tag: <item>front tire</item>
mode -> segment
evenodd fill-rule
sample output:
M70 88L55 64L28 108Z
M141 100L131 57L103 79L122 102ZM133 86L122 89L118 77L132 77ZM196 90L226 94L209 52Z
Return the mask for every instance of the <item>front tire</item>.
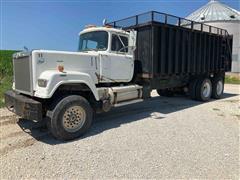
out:
M53 136L58 139L65 140L69 140L74 139L81 136L82 135L87 132L87 131L91 126L93 119L93 111L89 103L84 97L76 95L70 95L60 100L53 109L53 110L47 112L47 116L49 116L48 128L49 128Z

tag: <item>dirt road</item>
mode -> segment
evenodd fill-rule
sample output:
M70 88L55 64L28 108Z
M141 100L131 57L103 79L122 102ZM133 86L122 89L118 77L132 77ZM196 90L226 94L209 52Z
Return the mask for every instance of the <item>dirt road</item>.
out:
M166 98L157 96L155 92L152 93L153 98L149 101L144 102L117 108L110 112L98 116L90 132L82 138L69 142L63 142L55 140L48 132L43 123L38 123L20 119L5 109L0 109L0 139L1 143L0 150L1 161L0 168L0 179L39 178L125 178L226 178L239 179L239 140L240 106L240 86L236 85L226 85L223 99L206 103L200 103L189 99L185 97Z

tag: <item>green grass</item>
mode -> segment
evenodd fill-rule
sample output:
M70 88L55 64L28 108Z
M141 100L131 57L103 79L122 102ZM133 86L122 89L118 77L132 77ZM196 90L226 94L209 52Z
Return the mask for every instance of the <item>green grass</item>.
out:
M8 76L12 76L13 71L12 64L12 55L16 52L18 51L8 50L0 50L0 78L2 78Z
M11 89L12 85L12 76L6 76L8 77L4 77L1 81L0 88L0 107L3 107L4 105L4 92L5 92L10 89Z
M226 76L225 79L225 83L228 84L240 84L240 78L230 76Z
M13 72L12 63L12 55L18 51L10 50L0 50L0 107L3 107L4 105L4 99L3 101L4 96L4 92L10 89L11 89L12 85L12 76Z

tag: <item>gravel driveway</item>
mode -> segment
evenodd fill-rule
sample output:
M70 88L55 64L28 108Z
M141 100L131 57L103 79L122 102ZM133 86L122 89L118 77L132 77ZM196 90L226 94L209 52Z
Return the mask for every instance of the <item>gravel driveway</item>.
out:
M1 160L0 169L0 179L38 178L92 178L96 179L129 178L164 178L204 178L215 179L224 178L239 179L239 140L240 106L240 86L236 85L226 85L223 99L206 103L200 103L184 97L167 98L157 96L154 91L151 100L135 104L117 108L108 113L102 114L98 117L90 132L82 138L69 142L64 142L58 141L51 137L48 132L43 123L36 123L25 120L22 120L10 113L5 109L0 109L0 124L1 122L0 135L1 144L0 151Z

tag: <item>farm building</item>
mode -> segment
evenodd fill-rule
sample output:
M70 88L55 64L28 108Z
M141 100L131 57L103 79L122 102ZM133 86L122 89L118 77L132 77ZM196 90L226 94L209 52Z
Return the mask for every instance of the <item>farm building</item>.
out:
M197 10L185 18L187 19L198 22L202 22L209 25L221 28L227 30L229 34L233 35L233 45L232 66L232 72L240 72L240 12L228 6L227 5L216 0L210 0L207 4Z

